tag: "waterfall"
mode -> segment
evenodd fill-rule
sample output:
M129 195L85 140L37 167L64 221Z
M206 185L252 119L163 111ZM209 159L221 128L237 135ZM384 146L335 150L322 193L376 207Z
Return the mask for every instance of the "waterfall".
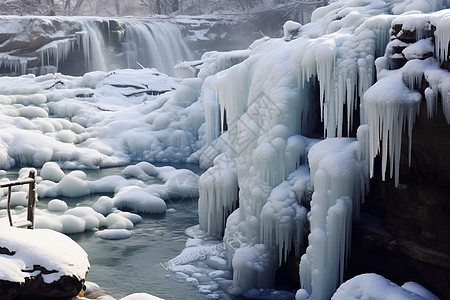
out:
M109 71L121 68L127 68L138 69L142 67L156 69L171 76L175 73L173 67L179 62L194 59L176 22L168 19L132 18L124 18L112 19L96 17L38 17L6 18L0 17L1 24L9 24L5 30L0 27L0 38L13 36L0 45L0 75L20 75L31 73L38 75L60 72L69 75L80 75L92 71ZM11 53L2 53L2 48L7 49L7 42L14 43L14 36L20 37L22 33L27 31L31 23L36 30L37 36L29 36L25 38L23 48L30 53L29 49L36 49L28 56L16 56ZM18 54L22 50L17 48L17 43L13 46ZM14 32L5 31L15 27Z
M145 20L126 20L125 25L124 52L126 56L126 66L129 68L137 68L141 66L146 67L154 67L160 71L172 76L174 75L173 66L179 62L191 58L190 52L182 37L181 32L176 23L170 21L149 19Z

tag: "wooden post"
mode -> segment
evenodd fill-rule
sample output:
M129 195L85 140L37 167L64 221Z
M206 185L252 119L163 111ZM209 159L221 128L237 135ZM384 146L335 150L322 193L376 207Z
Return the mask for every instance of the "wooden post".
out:
M35 190L36 176L35 171L31 170L29 174L29 178L33 179L33 181L29 183L28 202L27 220L31 222L31 225L28 226L28 229L34 229L34 218L35 214L36 198L36 188Z
M11 186L9 186L8 189L7 207L7 209L8 217L10 225L11 226L13 226L13 224L10 208L11 202L10 204L11 200Z

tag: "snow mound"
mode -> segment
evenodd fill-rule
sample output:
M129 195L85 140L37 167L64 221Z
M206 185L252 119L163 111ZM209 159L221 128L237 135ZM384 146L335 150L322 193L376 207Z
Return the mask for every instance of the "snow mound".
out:
M438 298L424 288L417 284L413 283L408 283L401 287L391 282L387 279L377 274L361 274L343 283L337 290L331 299L334 300L384 300L388 299L405 300L437 300Z
M48 210L51 211L55 212L62 211L66 211L68 208L68 206L66 202L58 199L54 199L50 201L49 200L48 206Z
M107 229L99 231L98 231L94 234L97 236L103 239L112 240L126 239L131 237L133 235L132 234L129 230L125 229Z
M90 265L86 253L78 244L68 237L52 230L42 229L29 230L10 227L0 227L0 244L2 248L8 249L11 254L0 254L1 266L0 271L0 276L2 280L22 283L28 278L41 275L45 283L50 283L56 281L62 276L72 276L81 280L86 278L85 277ZM36 265L52 271L48 273L38 270L32 273L26 270L32 270Z
M161 300L163 299L146 293L135 293L133 294L132 294L120 299L121 300Z

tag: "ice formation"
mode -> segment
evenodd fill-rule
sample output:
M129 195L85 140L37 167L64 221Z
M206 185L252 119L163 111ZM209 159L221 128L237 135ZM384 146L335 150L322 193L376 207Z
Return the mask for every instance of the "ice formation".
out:
M430 116L435 113L438 95L445 95L447 72L438 67L446 58L445 21L446 11L434 14L411 13L398 17L391 14L392 7L397 12L421 8L423 13L443 8L443 3L411 2L406 6L378 1L335 1L313 13L312 23L303 25L294 37L286 40L270 39L256 45L246 60L205 79L206 88L211 91L208 102L214 112L206 122L211 128L210 140L219 127L227 133L217 140L216 150L235 160L239 193L239 207L227 219L223 238L233 270L233 293L241 293L251 287L262 287L272 280L274 266L282 262L292 250L300 248L302 224L309 224L308 247L300 262L301 289L297 299L329 299L342 281L350 244L352 218L359 218L359 206L369 188L369 179L373 172L373 160L381 151L383 175L390 160L390 174L398 184L399 159L402 133L406 130L409 140L422 97L416 90L424 78L430 85L425 94ZM407 46L402 55L410 60L401 70L386 70L388 58L384 56L385 50L395 45L388 45L391 25L397 22L403 24L405 30L413 28L419 42ZM211 208L217 207L215 215L223 216L222 196L211 197L216 183L210 179L209 186L200 187L201 202L199 209L200 220L206 220L212 216ZM326 139L322 141L307 139L297 134L309 135L316 131L311 121L318 118L323 121L323 133ZM430 23L436 26L436 47L426 38ZM223 169L216 164L208 170L206 177L219 177ZM421 60L435 51L441 58ZM442 101L444 114L448 103L445 96ZM207 221L199 221L204 229L208 231ZM346 135L357 135L356 139L340 138ZM306 207L311 206L306 223ZM297 143L294 147L291 143L295 136ZM317 98L318 104L310 103ZM222 232L214 229L214 234Z

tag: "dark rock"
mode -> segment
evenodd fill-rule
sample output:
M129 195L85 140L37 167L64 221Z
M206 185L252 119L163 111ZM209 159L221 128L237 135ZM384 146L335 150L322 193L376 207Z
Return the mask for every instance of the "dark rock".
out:
M426 104L423 100L420 113L413 128L411 166L408 166L408 140L405 133L402 144L402 153L400 165L400 182L397 189L392 179L387 179L384 183L380 177L380 160L376 162L375 178L371 181L371 190L362 209L376 215L380 218L377 226L367 226L363 223L354 230L353 243L348 276L365 272L375 272L399 284L409 281L415 281L425 286L442 299L450 299L450 201L450 191L448 187L450 180L450 129L441 110L431 119L427 118Z
M41 274L31 279L26 279L25 283L21 284L14 282L0 280L0 291L2 300L7 300L12 299L16 300L35 299L33 300L42 299L67 299L73 297L78 296L83 289L84 281L81 281L76 278L67 276L63 276L57 281L50 283L45 283L43 280Z
M396 55L389 56L388 59L388 64L389 70L394 70L399 69L405 65L407 61L407 60L403 55L395 54Z

